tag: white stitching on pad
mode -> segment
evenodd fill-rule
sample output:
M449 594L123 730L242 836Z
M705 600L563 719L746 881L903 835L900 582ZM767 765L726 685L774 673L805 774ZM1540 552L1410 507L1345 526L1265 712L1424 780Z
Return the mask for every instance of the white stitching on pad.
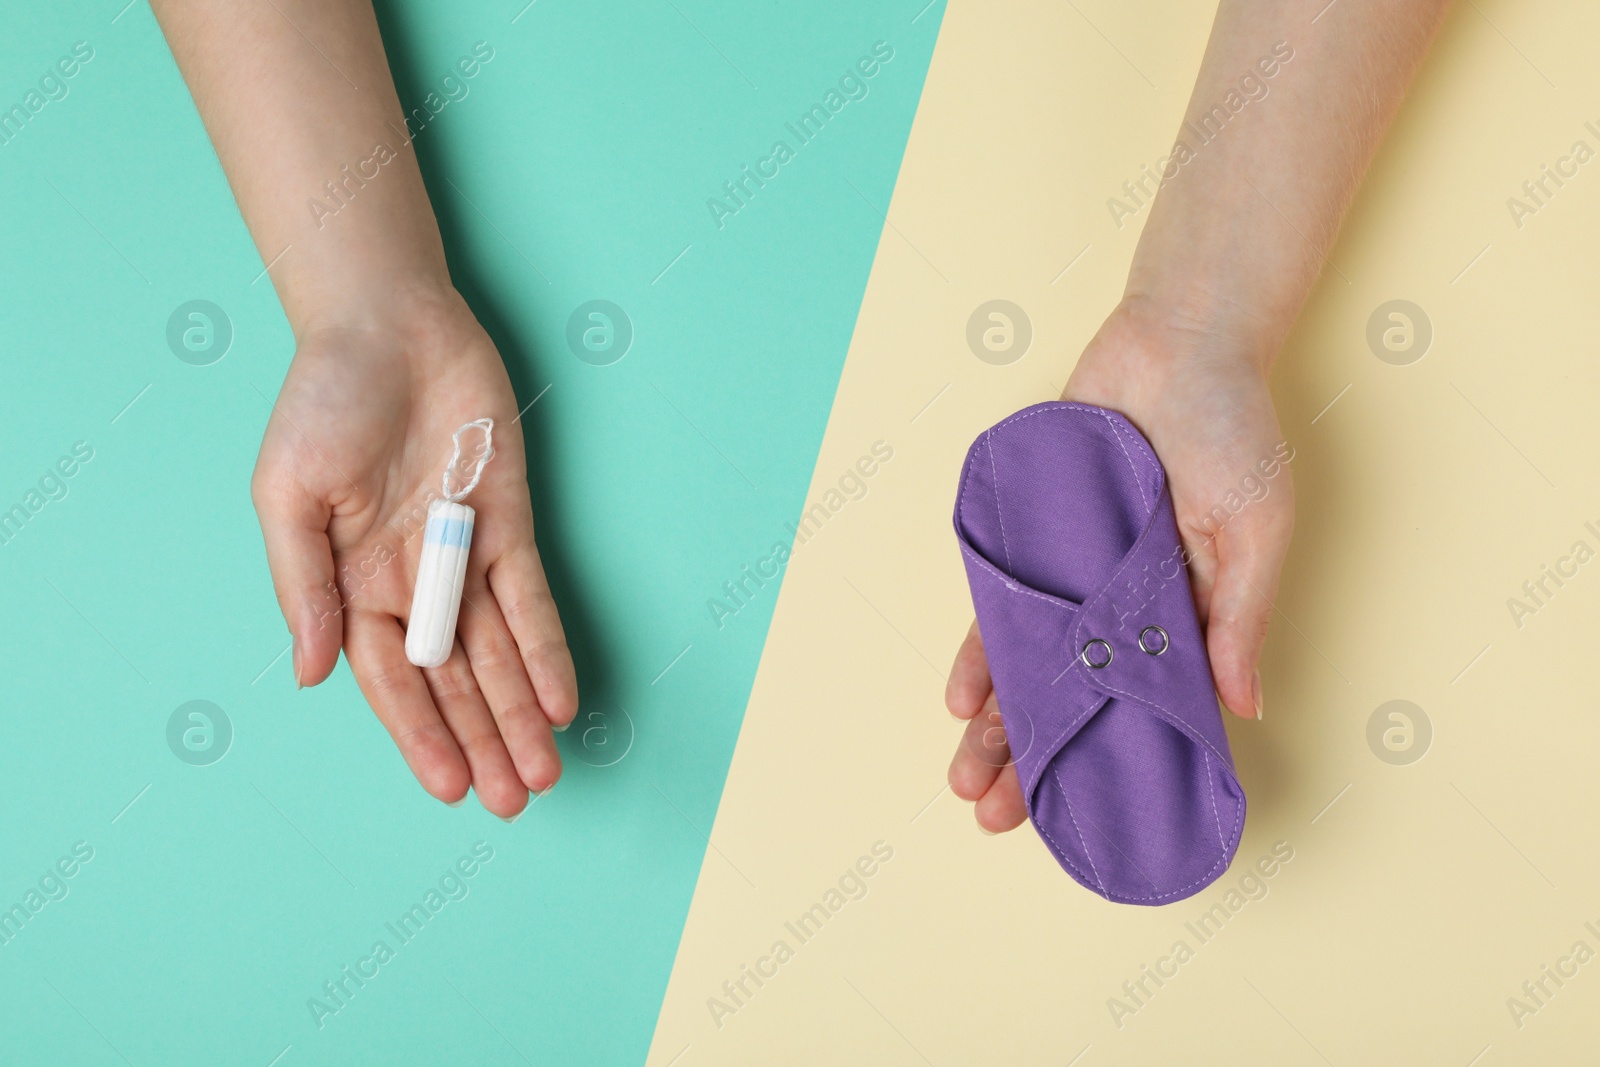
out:
M1212 880L1216 872L1225 867L1231 858L1225 848L1223 853L1213 866L1191 883L1166 892L1142 896L1128 895L1118 895L1121 901L1130 902L1147 901L1164 902L1183 897L1190 889ZM1033 820L1032 806L1030 802L1029 809L1030 822L1052 847L1054 856L1083 884L1087 885L1087 876L1072 860L1060 843L1044 826ZM1243 816L1242 808L1236 829L1242 826ZM1102 894L1107 893L1102 885Z
M1052 853L1075 877L1079 882L1088 886L1088 876L1072 860L1060 843L1042 824L1032 820L1032 814L1030 810L1030 821L1035 828L1046 840L1052 848ZM1105 893L1103 885L1100 890Z
M1096 678L1090 686L1114 692L1146 708L1192 743L1198 740L1202 754L1206 761L1206 774L1209 798L1212 804L1219 836L1225 859L1229 843L1220 825L1220 812L1217 807L1216 796L1217 782L1211 772L1211 759L1214 754L1220 765L1227 766L1224 757L1204 738L1190 733L1176 716L1165 708L1111 683L1109 679ZM1235 834L1241 830L1243 819L1243 805L1234 827Z
M1202 755L1206 762L1206 774L1208 785L1208 795L1213 808L1214 820L1219 836L1219 841L1225 852L1227 848L1227 841L1223 833L1220 821L1220 813L1217 806L1215 796L1215 783L1211 771L1211 757L1202 749Z
M1073 814L1064 783L1061 781L1059 767L1054 773L1061 796L1062 803L1066 810L1082 845L1084 856L1094 874L1102 893L1108 892L1089 851L1085 838Z
M1197 740L1221 762L1225 762L1224 757L1203 738L1191 736L1188 731L1179 727L1170 712L1141 698L1134 694L1114 685L1107 679L1097 678L1091 685L1095 688L1107 690L1132 699L1148 708L1159 713L1162 718L1168 720L1170 724L1179 729L1180 734L1193 740ZM1007 587L1010 591L1017 592L1040 599L1058 608L1063 607L1061 599L1048 596L1007 575ZM1052 408L1042 411L1033 411L1014 416L1004 421L986 434L990 434L1009 423L1030 417L1035 414L1042 414L1061 410L1058 408ZM972 556L974 560L984 563L988 562L967 544L965 538L960 538L957 543L963 552ZM1097 592L1096 597L1092 597L1080 605L1076 605L1077 613L1073 626L1077 626L1083 614L1099 595ZM1078 409L1088 409L1083 405L1074 405L1069 402L1069 406ZM1121 565L1113 571L1112 579L1121 571ZM1124 453L1132 465L1132 459L1124 448ZM1076 661L1068 666L1070 671L1076 665ZM965 496L965 481L963 487L963 500ZM1112 426L1115 431L1114 421ZM970 479L970 468L968 473Z
M985 438L991 438L998 431L1013 423L1042 414L1055 414L1066 410L1086 412L1101 416L1111 428L1115 439L1129 464L1140 492L1142 501L1148 506L1152 506L1136 462L1123 443L1123 432L1109 411L1097 406L1068 401L1048 402L1051 406L1041 406L1013 415L985 432Z
M1192 882L1178 888L1145 896L1120 895L1121 900L1164 902L1182 897L1191 889L1211 880L1217 871L1225 867L1231 858L1225 833L1221 830L1220 815L1215 796L1217 784L1209 769L1210 757L1205 753L1210 745L1201 739L1203 757L1208 761L1207 773L1209 797L1211 801L1222 847L1221 855L1209 869ZM1053 848L1053 855L1087 886L1091 876L1071 860L1070 855L1046 827L1033 819L1032 797L1051 773L1055 776L1065 803L1065 791L1059 777L1059 769L1051 769L1052 757L1041 771L1041 781L1030 791L1028 805L1030 819L1036 830ZM1072 720L1060 733L1073 736L1081 723L1105 708L1105 702L1100 700ZM1117 687L1106 685L1110 689L1157 713L1158 718L1177 729L1168 719L1168 713ZM1007 586L1010 592L1021 592L1060 607L1058 602L1019 583ZM1241 832L1244 816L1244 806L1240 805L1233 829L1235 834ZM959 548L979 562L988 563L962 541ZM1107 892L1096 870L1092 876L1105 896ZM1074 817L1073 821L1088 858L1087 845ZM1186 731L1179 729L1180 736L1195 741ZM1091 689L1106 684L1103 680L1097 680ZM1069 671L1078 665L1075 659Z
M998 483L998 474L994 454L993 431L985 434L986 447L990 458L997 519L1002 537L1002 545L1006 560L1008 576L1015 580L1015 568L1009 555L1009 549L1004 527L1000 495Z
M1203 738L1198 738L1179 726L1172 714L1165 709L1133 694L1110 684L1108 680L1096 679L1092 686L1111 690L1145 707L1187 739L1200 742L1202 755L1207 760L1206 773L1209 798L1211 802L1222 848L1222 854L1213 870L1227 862L1229 849L1227 837L1221 829L1220 814L1216 801L1217 782L1211 772L1209 751L1216 754L1219 763L1223 762L1223 757ZM1241 803L1233 830L1235 834L1241 833L1244 816L1244 807Z
M1161 720L1167 722L1183 736L1192 741L1199 741L1204 750L1209 750L1221 761L1224 757L1205 738L1192 735L1178 717L1167 709L1135 694L1117 687L1106 679L1098 678L1091 684L1096 688L1109 690L1132 700L1156 713Z
M1006 559L1008 583L1016 581L1001 513L997 469L994 457L994 437L998 431L1012 424L1038 415L1059 413L1065 410L1081 411L1098 415L1111 427L1114 439L1129 465L1143 502L1148 509L1155 506L1149 499L1137 464L1123 442L1121 430L1109 412L1102 408L1068 401L1061 401L1038 407L1013 415L984 432L983 439L990 458L993 476L997 518L1002 538L1002 546ZM973 464L967 462L958 496L958 512L964 517Z
M969 487L974 465L969 454L968 461L964 463L963 474L957 497L957 515L961 522L961 528L958 532L958 541L963 551L971 554L976 559L993 568L993 564L970 548L967 543L965 512ZM988 440L994 431L994 427L983 435L985 444L990 448L992 465L992 445ZM1004 579L1008 586L1015 580L1008 574L1003 574ZM1010 564L1008 547L1006 551L1008 568Z
M998 478L994 463L992 438L997 431L1013 423L1041 414L1053 414L1067 410L1091 412L1101 416L1110 427L1117 443L1130 467L1141 494L1141 498L1147 507L1152 506L1138 466L1124 442L1123 431L1109 412L1097 407L1069 402L1059 402L1014 415L985 432L986 444L990 451L991 467L995 474L995 485L998 510ZM1194 881L1171 891L1143 896L1119 895L1119 899L1130 901L1165 901L1183 896L1187 891L1212 879L1216 872L1227 864L1229 859L1227 839L1221 828L1220 814L1215 795L1217 784L1210 767L1211 758L1207 750L1215 751L1205 739L1191 737L1186 730L1179 729L1180 735L1201 742L1203 757L1206 761L1206 774L1208 781L1208 794L1213 808L1214 822L1218 829L1222 852L1211 868ZM1067 800L1064 786L1056 769L1053 773L1068 813L1092 870L1094 880L1103 895L1110 896L1093 863L1085 839ZM1080 867L1073 862L1063 847L1045 827L1035 821L1034 826L1051 846L1058 859L1084 883L1088 881ZM1018 582L1009 575L1005 575L1008 590L1029 595L1058 607L1067 606L1058 598L1050 597ZM1173 725L1169 718L1170 713L1119 688L1097 679L1094 687L1102 686L1160 713L1159 717ZM1076 718L1064 732L1071 734L1076 726L1104 707L1104 703L1098 703ZM964 514L968 488L972 471L969 463L961 486L959 510ZM966 537L958 539L963 553L988 566L994 566L967 544ZM1234 829L1237 834L1242 828L1244 805L1240 805ZM1004 534L1002 521L1002 541L1010 568L1009 550ZM1083 605L1074 605L1080 613L1089 606L1087 600Z
M1128 462L1133 473L1135 482L1141 494L1141 500L1149 507L1154 506L1150 500L1139 471L1132 457L1123 442L1122 430L1105 410L1100 412L1110 426L1115 436L1115 440Z
M1083 605L1073 605L1063 599L1051 597L1035 590L1016 579L1002 573L1002 577L1009 591L1021 592L1042 600L1058 608L1069 607L1080 611ZM975 560L993 567L994 565L973 549L961 538L959 542L959 546L963 552L972 556Z
M1101 828L1086 818L1085 823L1095 830L1100 837L1113 849L1119 853L1137 873L1147 881L1157 893L1161 893L1161 887L1127 852L1119 847L1113 837ZM1060 781L1059 770L1056 779Z

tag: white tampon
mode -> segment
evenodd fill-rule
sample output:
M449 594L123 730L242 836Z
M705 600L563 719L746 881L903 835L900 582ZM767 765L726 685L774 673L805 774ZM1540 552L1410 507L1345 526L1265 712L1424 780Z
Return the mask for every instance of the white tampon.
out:
M446 662L453 648L474 524L475 510L459 501L476 487L486 464L492 456L492 420L482 419L459 428L453 437L454 450L442 481L443 498L430 504L406 637L407 660L420 667L437 667ZM470 482L459 490L451 491L451 481L460 456L460 434L474 425L484 430L486 440Z
M410 662L421 667L436 667L445 663L453 646L475 513L470 506L437 499L430 506L406 638L406 653Z

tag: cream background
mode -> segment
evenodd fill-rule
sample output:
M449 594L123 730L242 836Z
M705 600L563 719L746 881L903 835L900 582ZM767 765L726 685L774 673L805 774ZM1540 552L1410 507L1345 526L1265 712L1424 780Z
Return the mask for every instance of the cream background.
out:
M1518 1029L1505 1001L1581 938L1600 951L1600 894L1596 623L1600 562L1589 564L1518 630L1505 600L1600 525L1596 269L1600 216L1600 161L1590 163L1518 231L1505 198L1600 124L1599 12L1579 3L1476 0L1454 10L1378 161L1273 378L1299 495L1299 526L1264 664L1265 722L1228 724L1251 810L1234 870L1194 899L1155 910L1105 904L1062 873L1029 828L994 839L977 832L968 807L940 788L961 728L942 711L943 674L972 614L949 517L961 457L975 434L1011 411L1057 394L1079 349L1115 301L1145 213L1118 232L1104 201L1171 143L1214 13L1180 4L953 0L947 13L811 489L813 501L881 438L896 454L790 565L656 1033L651 1064L1411 1064L1577 1064L1600 1043L1600 960L1589 963ZM868 887L718 1029L706 1003L781 936L876 841L895 849ZM1390 298L1412 299L1430 314L1436 336L1425 359L1404 368L1379 362L1363 340L1368 314ZM984 365L965 346L967 315L996 296L1024 306L1036 329L1031 351L1008 367ZM1420 704L1434 724L1431 750L1409 767L1383 764L1366 745L1367 717L1395 697ZM1206 945L1184 929L1281 840L1295 858ZM1197 952L1120 1030L1106 1000L1182 937ZM1340 0L1321 20L1362 17L1366 4Z

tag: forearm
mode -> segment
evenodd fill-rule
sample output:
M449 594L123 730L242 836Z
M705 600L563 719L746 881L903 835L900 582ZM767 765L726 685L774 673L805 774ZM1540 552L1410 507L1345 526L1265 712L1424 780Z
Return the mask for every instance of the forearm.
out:
M1316 18L1301 0L1223 0L1194 90L1130 271L1125 302L1135 309L1148 308L1180 327L1222 333L1225 341L1265 368L1274 358L1314 282L1323 270L1346 209L1448 6L1448 0L1394 0L1379 4L1340 0Z
M371 4L362 0L153 0L152 5L209 133L246 222L296 333L339 315L345 322L372 309L375 293L398 299L408 292L449 284L441 240L406 128Z

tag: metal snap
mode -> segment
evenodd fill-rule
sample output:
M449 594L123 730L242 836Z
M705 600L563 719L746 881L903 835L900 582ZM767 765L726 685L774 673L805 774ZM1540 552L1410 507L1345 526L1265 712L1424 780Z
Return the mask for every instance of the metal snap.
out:
M1138 640L1139 648L1148 654L1156 656L1164 654L1170 646L1170 640L1166 631L1158 625L1147 625L1140 633ZM1153 633L1159 636L1160 642L1159 647L1151 648L1151 642L1147 640L1147 636Z
M1080 658L1085 665L1093 669L1102 669L1111 663L1114 655L1112 647L1107 641L1098 638L1089 640L1084 646L1080 653ZM1091 658L1090 650L1096 646L1100 646L1104 651L1104 657L1097 662Z

